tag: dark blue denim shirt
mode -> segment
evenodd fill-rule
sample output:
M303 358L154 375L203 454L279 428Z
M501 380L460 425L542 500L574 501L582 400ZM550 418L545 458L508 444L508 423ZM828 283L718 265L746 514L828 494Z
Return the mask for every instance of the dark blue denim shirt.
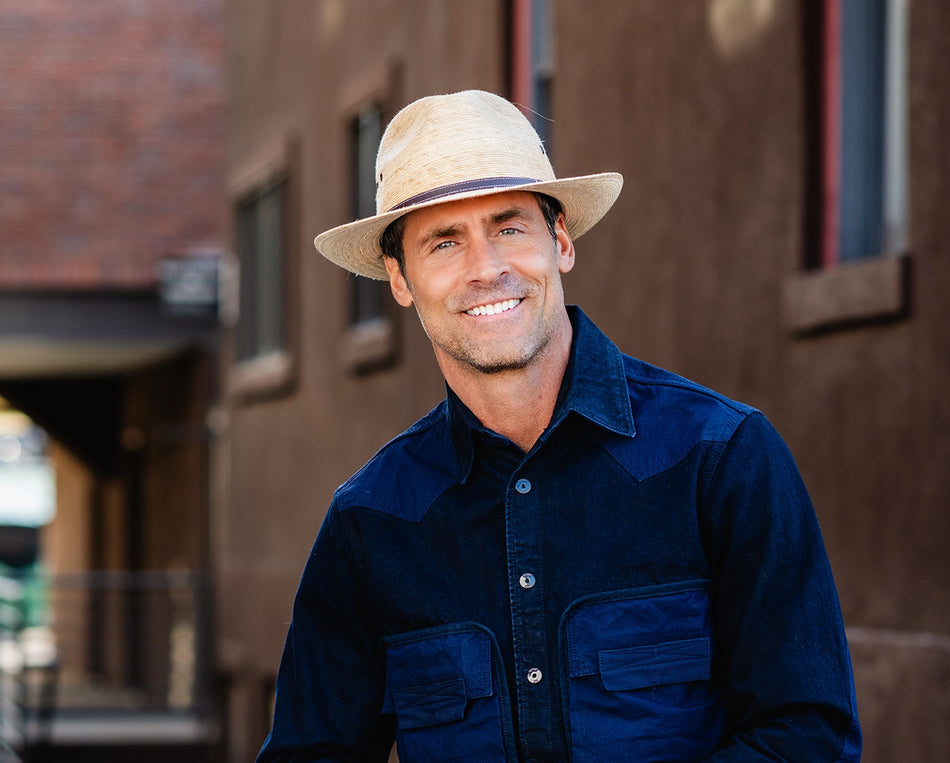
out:
M385 761L394 738L402 762L437 761L850 761L859 759L860 743L850 662L834 583L812 506L786 445L758 411L622 354L579 310L571 307L574 337L571 359L551 423L528 454L484 427L450 390L445 402L383 448L337 491L303 574L278 675L274 724L259 761Z

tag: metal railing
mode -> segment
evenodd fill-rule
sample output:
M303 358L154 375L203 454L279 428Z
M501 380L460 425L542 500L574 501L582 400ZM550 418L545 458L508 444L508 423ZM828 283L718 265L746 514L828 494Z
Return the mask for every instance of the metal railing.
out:
M0 576L0 741L19 753L34 746L55 743L57 737L69 736L69 721L79 719L86 735L93 727L100 743L108 743L110 735L128 734L131 727L152 728L163 720L210 718L210 640L209 593L205 576L192 572L115 572L111 571L32 576Z

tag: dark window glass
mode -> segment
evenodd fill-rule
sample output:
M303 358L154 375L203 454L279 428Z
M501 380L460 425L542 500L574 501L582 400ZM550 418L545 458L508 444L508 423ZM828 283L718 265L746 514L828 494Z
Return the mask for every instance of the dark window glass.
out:
M238 207L236 217L236 246L240 269L240 317L237 325L236 348L238 360L246 360L282 350L284 345L283 289L284 267L284 183L277 183L261 189L242 200Z

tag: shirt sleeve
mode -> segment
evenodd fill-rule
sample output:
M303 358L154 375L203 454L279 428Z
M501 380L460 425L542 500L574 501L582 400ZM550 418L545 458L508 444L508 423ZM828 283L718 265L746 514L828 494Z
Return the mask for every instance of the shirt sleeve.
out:
M367 599L361 571L353 555L339 512L331 506L304 570L294 602L292 616L277 677L273 727L258 756L257 763L281 763L323 761L357 761L371 763L386 762L395 737L392 719L381 714L384 689L384 669L373 629L371 604Z
M855 704L852 670L838 598L815 512L787 446L760 413L751 414L739 427L716 464L702 510L703 533L716 584L714 607L718 647L719 679L726 692L728 739L708 761L718 763L729 761L857 761L860 757L860 733Z

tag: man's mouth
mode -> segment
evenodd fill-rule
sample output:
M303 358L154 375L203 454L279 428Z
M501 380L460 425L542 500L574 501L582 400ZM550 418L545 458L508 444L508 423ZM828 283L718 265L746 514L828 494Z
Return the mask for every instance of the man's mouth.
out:
M520 303L521 299L508 299L496 303L481 305L465 311L467 315L478 316L493 315L505 312L511 309Z

